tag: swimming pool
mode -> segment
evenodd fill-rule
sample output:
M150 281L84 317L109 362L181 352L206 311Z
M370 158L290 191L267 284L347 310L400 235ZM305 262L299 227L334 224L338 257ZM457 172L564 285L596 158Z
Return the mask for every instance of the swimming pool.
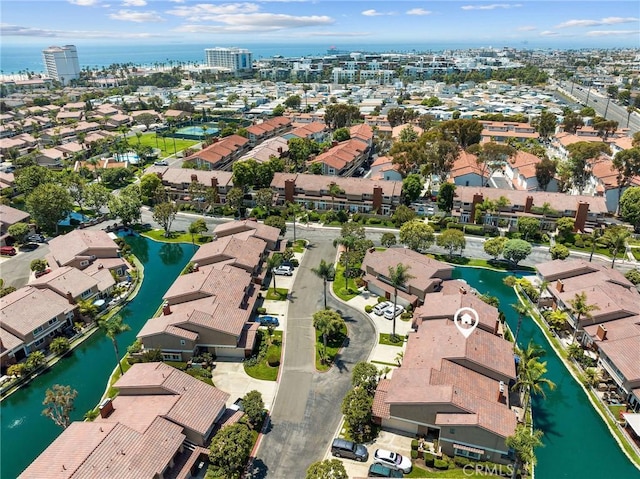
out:
M61 226L70 226L72 219L74 222L76 221L80 223L83 223L89 220L90 220L90 218L80 213L73 211L64 219L57 223Z
M202 139L206 136L217 136L219 132L219 128L205 124L201 126L199 125L188 126L180 128L176 132L176 136L185 138L196 139Z
M131 164L138 164L140 160L140 159L137 153L131 151L123 154L115 154L114 157L115 161L122 162L128 162Z

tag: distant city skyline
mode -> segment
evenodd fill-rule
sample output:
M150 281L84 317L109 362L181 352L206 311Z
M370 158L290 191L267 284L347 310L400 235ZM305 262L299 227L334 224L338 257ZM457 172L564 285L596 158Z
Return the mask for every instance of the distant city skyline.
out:
M212 2L184 0L3 0L0 40L6 44L58 45L70 43L80 46L84 44L163 43L209 43L213 46L242 46L246 44L291 42L327 45L378 43L471 43L483 46L582 48L640 47L640 21L637 1L508 1L441 1L437 2L407 1L385 2L381 1L287 0L232 2Z

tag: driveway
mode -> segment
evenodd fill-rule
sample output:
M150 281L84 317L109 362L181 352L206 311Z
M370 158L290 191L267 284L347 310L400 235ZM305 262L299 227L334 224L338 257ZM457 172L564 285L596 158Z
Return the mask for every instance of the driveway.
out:
M18 247L18 254L12 257L2 257L0 264L1 275L4 282L4 286L14 286L17 290L28 283L30 276L30 263L35 259L43 259L49 252L49 248L48 244L39 244L38 248L31 251L21 251Z
M340 311L347 322L349 339L330 371L323 373L316 372L314 357L314 330L312 324L312 315L323 306L322 281L310 270L319 264L321 259L333 262L336 253L331 238L313 242L305 254L296 276L288 312L283 366L280 383L271 416L271 426L261 442L250 477L259 478L265 477L284 478L305 477L308 466L313 462L322 460L341 420L341 401L350 388L352 367L358 362L367 360L375 340L375 329L364 313L328 297L328 306Z

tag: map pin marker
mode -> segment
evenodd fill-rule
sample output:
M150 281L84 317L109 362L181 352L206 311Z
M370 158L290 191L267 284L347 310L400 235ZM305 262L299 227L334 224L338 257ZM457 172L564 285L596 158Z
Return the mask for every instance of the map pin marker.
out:
M453 319L455 325L465 338L468 338L476 328L478 324L479 320L478 313L473 309L468 307L464 307L457 310L455 314Z

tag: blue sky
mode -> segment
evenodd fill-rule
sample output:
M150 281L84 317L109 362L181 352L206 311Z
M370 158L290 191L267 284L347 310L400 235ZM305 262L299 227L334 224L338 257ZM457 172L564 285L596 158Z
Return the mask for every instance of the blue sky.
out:
M637 1L521 1L517 2L487 1L397 1L287 0L228 2L188 0L2 0L2 17L0 27L0 39L4 44L123 43L205 43L225 45L237 45L263 43L290 43L333 45L350 44L471 43L487 46L603 47L640 47L640 9Z

